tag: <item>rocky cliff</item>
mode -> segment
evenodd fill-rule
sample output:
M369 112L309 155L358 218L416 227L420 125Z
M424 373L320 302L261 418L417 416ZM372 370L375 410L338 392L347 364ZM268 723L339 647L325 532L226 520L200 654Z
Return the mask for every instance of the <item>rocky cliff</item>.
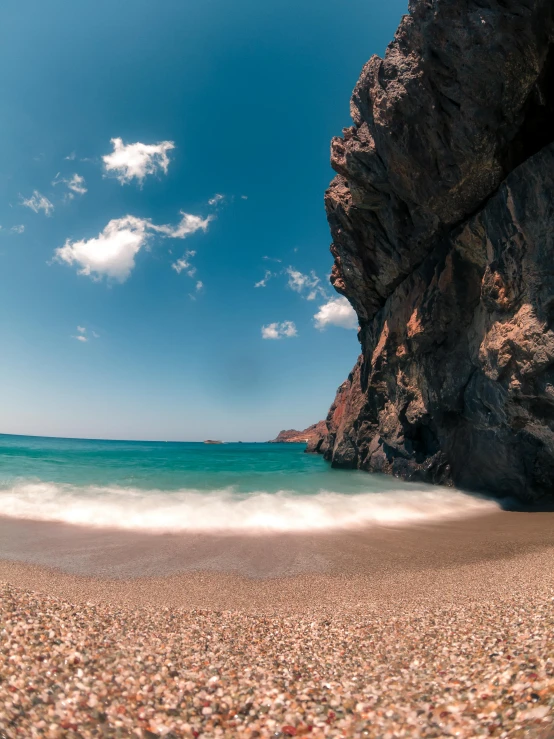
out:
M331 161L337 174L326 194L326 207L333 240L333 286L350 300L360 319L361 356L348 379L340 388L327 420L328 434L311 443L338 467L358 468L533 500L554 493L554 92L554 3L550 0L414 0L383 60L374 56L363 69L350 103L354 124L332 142Z
M284 430L279 433L277 437L268 443L307 443L311 445L319 443L327 434L326 421L321 421L313 425L302 431L294 430Z

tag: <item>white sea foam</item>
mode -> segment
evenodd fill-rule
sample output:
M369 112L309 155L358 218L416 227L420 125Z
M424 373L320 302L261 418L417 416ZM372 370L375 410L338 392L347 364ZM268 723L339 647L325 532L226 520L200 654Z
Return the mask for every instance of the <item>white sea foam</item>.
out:
M231 488L210 492L194 490L163 491L114 487L76 486L36 481L20 481L9 485L0 485L0 515L16 518L151 532L233 532L240 533L321 531L379 525L383 526L406 525L474 516L498 510L497 503L449 489L415 485L404 489L352 494L345 494L324 490L312 495L299 495L291 492L239 494Z

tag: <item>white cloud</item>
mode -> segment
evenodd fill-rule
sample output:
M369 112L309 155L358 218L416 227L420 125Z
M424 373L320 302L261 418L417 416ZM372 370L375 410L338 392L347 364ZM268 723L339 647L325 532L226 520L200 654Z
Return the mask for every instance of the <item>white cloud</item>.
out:
M25 230L25 226L23 225L16 225L18 226L14 226L9 230L12 232L18 234L22 234Z
M130 183L135 177L141 184L147 175L157 174L161 170L166 175L170 161L167 152L175 148L174 141L165 141L150 145L139 142L125 145L121 138L115 138L110 141L114 148L113 152L102 157L106 171L114 173L121 184Z
M300 294L308 300L314 300L319 294L323 297L327 297L325 290L321 287L320 280L313 270L309 275L303 273L290 267L285 270L288 277L288 285L291 289Z
M196 294L202 291L204 287L204 283L202 281L198 280L195 285L195 293L190 293L188 294L190 299L194 301L196 301Z
M344 297L338 297L321 306L319 310L314 317L316 329L323 330L329 325L338 326L347 329L355 329L359 326L357 316L349 301Z
M79 274L90 276L94 279L105 277L125 282L135 265L135 257L146 244L153 233L160 233L165 237L183 239L197 230L206 230L212 217L205 219L181 212L182 220L177 226L163 225L159 226L154 224L148 219L143 219L128 215L122 218L111 220L100 234L95 238L73 242L68 239L64 246L55 250L55 258L70 265L77 265ZM185 258L196 253L187 251L184 260L179 260L172 266L178 272L190 266Z
M179 274L184 270L190 267L190 263L184 258L180 258L182 259L179 259L171 265L174 270Z
M285 321L281 323L276 322L262 327L261 331L263 339L277 339L288 338L297 336L297 330L294 322L289 321Z
M88 191L85 185L85 178L75 173L69 179L60 177L60 173L58 173L52 183L53 187L59 184L66 184L70 191L65 197L69 199L73 199L75 194L83 195Z
M208 201L209 206L214 206L216 205L223 200L224 200L225 196L222 194L217 193L217 194Z
M179 274L184 270L188 270L187 274L192 278L196 272L196 268L192 266L189 260L196 255L196 251L192 250L187 250L183 258L179 259L171 265L174 270Z
M248 196L244 195L241 195L241 199L246 200L248 199Z
M181 219L180 223L174 227L167 225L158 226L152 225L151 229L172 238L185 238L199 230L207 231L210 222L214 220L214 216L211 215L204 219L198 216L193 215L180 211Z
M72 161L76 159L76 153L74 150L71 154L63 158L66 160Z
M22 196L22 205L31 209L36 213L42 210L48 217L54 209L54 205L45 197L39 191L35 190L31 198L25 199Z
M304 274L291 266L277 271L266 270L263 278L254 284L255 288L266 287L270 279L283 276L287 279L287 286L307 300L312 301L318 296L329 300L329 295L323 287L319 278L313 270L308 274ZM282 260L274 257L265 256L262 258L266 261L281 263Z
M78 334L71 337L82 342L86 342L89 340L87 336L87 327L78 325L77 330ZM91 331L92 337L96 339L100 338L100 336L95 330Z
M78 194L84 194L87 192L87 188L85 186L85 181L83 177L75 173L67 183L69 189L74 192Z
M70 265L77 265L79 274L100 278L104 276L124 282L131 272L135 265L135 256L145 244L149 236L148 229L150 225L149 221L131 216L111 220L100 234L95 238L74 242L67 240L64 246L55 250L56 258Z
M263 279L256 283L254 284L255 288L263 287L267 287L266 286L268 282L274 275L270 270L266 270L265 274Z

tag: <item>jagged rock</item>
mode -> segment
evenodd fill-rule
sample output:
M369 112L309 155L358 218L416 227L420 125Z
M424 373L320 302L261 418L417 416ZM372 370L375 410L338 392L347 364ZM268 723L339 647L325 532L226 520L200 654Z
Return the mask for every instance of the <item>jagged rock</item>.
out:
M360 319L361 358L341 388L327 418L327 434L318 447L335 466L381 471L404 477L533 499L554 493L554 143L554 4L549 0L422 0L410 4L410 15L404 18L384 60L373 57L364 68L351 100L355 125L332 143L332 163L338 174L325 197L335 258L331 282L351 301Z

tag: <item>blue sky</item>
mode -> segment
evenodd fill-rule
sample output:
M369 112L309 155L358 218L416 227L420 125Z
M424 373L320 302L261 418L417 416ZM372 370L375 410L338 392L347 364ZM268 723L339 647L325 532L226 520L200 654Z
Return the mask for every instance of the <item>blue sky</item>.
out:
M283 428L304 427L324 417L338 387L353 366L359 347L351 317L327 282L332 262L322 196L333 174L329 165L329 140L349 124L349 96L363 64L374 52L382 55L408 5L404 0L266 0L193 0L53 0L49 1L4 0L0 13L0 83L4 113L0 119L0 387L0 432L109 438L195 440L206 438L265 440Z

